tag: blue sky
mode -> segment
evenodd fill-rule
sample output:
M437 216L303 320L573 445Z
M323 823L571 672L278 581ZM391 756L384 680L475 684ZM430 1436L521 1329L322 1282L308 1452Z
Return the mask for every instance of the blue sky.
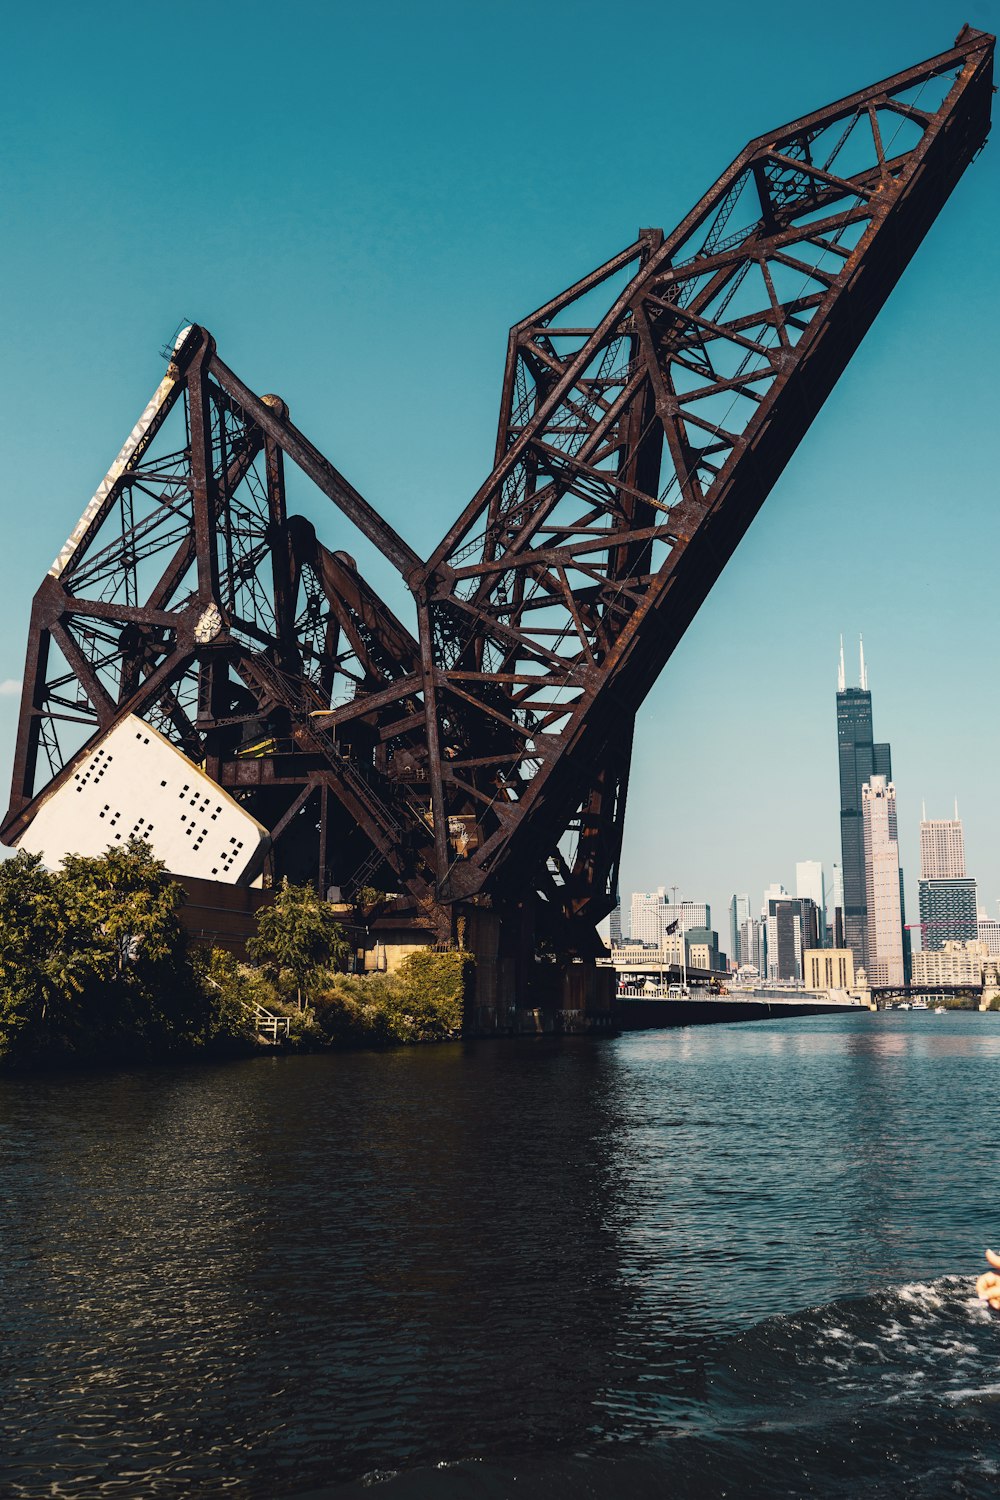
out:
M8 17L2 154L6 224L0 254L7 304L0 371L5 535L11 563L0 601L0 681L20 678L31 595L163 372L157 350L183 317L209 326L226 361L256 389L280 392L297 423L421 554L430 550L490 467L507 326L653 224L669 229L752 135L948 47L963 21L996 32L999 0L820 7L591 3L330 3L77 7L61 3ZM677 884L688 897L711 900L721 930L730 893L793 880L796 859L839 857L834 700L838 636L865 636L878 736L891 740L912 912L921 798L941 817L959 797L971 869L992 912L1000 895L1000 808L995 792L1000 695L997 690L998 543L996 414L998 147L990 145L964 178L639 715L622 890ZM0 688L0 764L9 772L18 699ZM353 545L324 501L301 495L331 546Z

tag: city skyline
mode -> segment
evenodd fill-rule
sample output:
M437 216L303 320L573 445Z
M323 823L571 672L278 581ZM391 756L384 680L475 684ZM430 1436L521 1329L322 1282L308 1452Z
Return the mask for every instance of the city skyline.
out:
M808 709L783 721L788 753L782 760L780 776L767 777L773 757L765 745L748 742L749 758L756 768L755 796L743 790L741 780L728 787L713 779L715 760L710 750L703 772L717 801L720 794L727 805L717 816L725 820L728 836L724 846L713 848L677 839L676 852L665 826L660 840L673 846L666 852L637 851L630 832L642 797L652 794L641 759L634 769L622 875L622 891L676 879L683 894L710 901L712 907L727 912L733 892L748 892L756 912L762 893L777 880L793 891L797 862L820 859L826 875L829 913L832 921L832 871L841 860L837 809L838 766L831 711L831 691L838 679L840 626L816 645L821 667L814 673L802 673L803 650L795 650L786 670L795 672L796 699ZM844 636L864 636L868 681L877 691L879 724L892 743L893 771L900 798L899 839L908 922L919 921L919 837L922 808L975 807L976 817L964 827L968 868L976 874L979 906L992 917L1000 904L1000 805L988 793L995 766L984 738L968 737L960 721L946 716L936 720L929 736L925 699L908 657L889 652L866 619L864 631L843 631ZM749 716L763 731L767 715L761 705ZM682 827L697 823L684 801ZM649 876L634 885L630 871L637 868ZM813 641L820 635L807 614L806 627ZM938 668L945 673L952 668L942 659ZM660 774L654 762L648 775Z
M983 920L999 928L995 940L1000 946L1000 921L982 909L990 903L974 879L966 877L964 822L958 816L958 798L953 796L954 818L927 819L927 797L920 799L920 818L914 823L916 838L907 839L896 823L895 783L890 784L892 829L901 880L905 882L904 846L911 842L919 851L919 857L910 867L918 872L911 880L910 902L903 883L900 903L904 950L938 947L946 936L974 939ZM838 893L842 893L841 850L833 861L787 855L785 865L794 868L794 879L786 888L785 877L767 882L758 905L753 893L741 889L742 882L733 879L725 905L726 919L720 925L720 944L735 962L740 962L739 930L747 916L760 920L766 913L768 898L776 894L810 896L827 921L827 936L820 946L836 946L834 927ZM876 764L889 774L879 777L881 796L891 776L892 756L890 743L875 741L872 732L872 695L863 639L859 633L858 685L848 687L843 635L840 640L837 680L840 792L844 798L844 707L855 721L860 711L869 752L865 765L872 769L856 776L858 791L877 775ZM950 918L957 899L961 905L962 922L938 939L926 940L922 926L928 921L927 901L931 899L930 922L933 927L945 913ZM667 889L676 892L691 906L702 900L701 890L687 894L678 886L657 886L661 901ZM622 929L629 927L629 902L635 903L644 893L626 892L621 903ZM862 806L857 807L862 880L865 876ZM936 873L935 886L949 884L949 890L925 896L929 870ZM963 887L956 899L950 887ZM1000 896L992 904L1000 910ZM852 776L859 769L852 761Z

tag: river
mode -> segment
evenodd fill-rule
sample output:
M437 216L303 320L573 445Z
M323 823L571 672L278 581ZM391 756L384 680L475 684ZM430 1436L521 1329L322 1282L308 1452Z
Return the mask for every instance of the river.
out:
M864 1014L628 1034L616 1040L533 1039L0 1081L0 1259L5 1331L0 1346L0 1493L6 1496L290 1496L481 1497L994 1496L1000 1483L1000 1321L973 1297L984 1245L1000 1241L1000 1171L993 1141L1000 1080L1000 1015Z

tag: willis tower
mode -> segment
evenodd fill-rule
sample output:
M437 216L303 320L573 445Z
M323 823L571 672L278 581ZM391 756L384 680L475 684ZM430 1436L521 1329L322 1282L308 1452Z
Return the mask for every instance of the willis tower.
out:
M841 637L837 700L837 719L840 787L840 808L844 917L844 941L852 950L856 966L867 962L867 907L862 787L876 774L891 782L891 757L889 743L873 743L872 708L862 641L860 647L860 687L846 688L843 642Z

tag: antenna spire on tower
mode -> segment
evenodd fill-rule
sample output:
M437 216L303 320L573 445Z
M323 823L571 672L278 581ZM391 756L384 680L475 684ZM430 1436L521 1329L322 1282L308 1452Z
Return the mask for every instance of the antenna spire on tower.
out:
M846 682L843 635L841 633L840 640L840 649L838 675L838 691L842 693L846 688Z
M864 655L863 636L859 636L860 652L860 686L862 690L868 691L868 681Z

